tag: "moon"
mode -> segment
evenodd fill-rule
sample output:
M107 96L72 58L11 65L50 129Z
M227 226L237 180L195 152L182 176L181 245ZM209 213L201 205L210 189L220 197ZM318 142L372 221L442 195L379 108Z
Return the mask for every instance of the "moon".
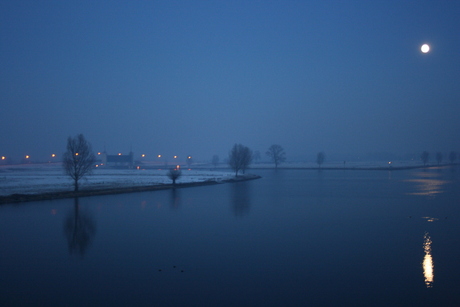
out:
M423 44L421 47L421 52L426 53L428 53L430 50L430 46L427 44Z

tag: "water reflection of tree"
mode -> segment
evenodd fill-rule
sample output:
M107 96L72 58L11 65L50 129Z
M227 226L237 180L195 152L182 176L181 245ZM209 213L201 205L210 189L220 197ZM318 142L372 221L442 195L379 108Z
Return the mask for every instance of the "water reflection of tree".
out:
M177 209L180 207L181 203L180 193L178 189L173 188L171 190L170 207L173 209Z
M232 188L232 208L235 216L243 216L249 214L250 204L250 188L249 186L250 182L239 182L231 184Z
M96 231L96 225L94 220L88 212L82 211L79 205L79 199L75 197L74 202L74 206L73 210L69 213L67 217L64 221L64 232L66 237L68 241L69 251L72 254L79 254L83 256L92 241Z

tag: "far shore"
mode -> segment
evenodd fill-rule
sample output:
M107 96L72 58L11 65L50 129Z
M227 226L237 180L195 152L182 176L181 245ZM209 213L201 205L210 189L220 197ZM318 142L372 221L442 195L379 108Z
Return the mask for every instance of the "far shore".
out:
M381 170L385 171L392 170L399 170L422 169L428 169L433 168L448 167L460 165L460 163L439 164L415 165L397 165L399 166L391 165L369 166L356 165L350 166L313 166L291 165L282 164L277 167L271 164L267 164L253 164L248 168L255 171L258 170L273 170L277 169L282 170ZM208 165L204 166L197 165L194 169L214 169ZM228 169L230 168L225 168L217 167L217 169Z
M252 169L280 169L297 170L295 169L302 170L382 170L386 171L391 170L400 170L421 169L445 167L458 165L458 162L453 164L428 165L422 165L400 166L372 166L366 167L368 166L336 167L292 167L278 166L277 168L273 167L252 167Z
M36 201L83 197L98 196L105 195L140 192L164 190L211 185L252 180L261 178L260 176L251 174L246 174L219 181L211 180L199 182L195 182L171 184L161 184L145 186L126 187L122 188L119 187L115 188L93 189L83 189L77 192L73 191L53 192L30 194L13 194L5 196L0 196L0 204L16 203Z

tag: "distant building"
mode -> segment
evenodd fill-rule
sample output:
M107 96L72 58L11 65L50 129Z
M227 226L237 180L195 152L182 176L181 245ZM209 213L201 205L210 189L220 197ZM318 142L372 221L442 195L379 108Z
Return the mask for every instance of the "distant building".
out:
M105 151L101 153L101 165L112 166L124 166L129 168L133 168L134 166L134 155L131 151L128 155L124 155L120 153L116 155L108 155Z

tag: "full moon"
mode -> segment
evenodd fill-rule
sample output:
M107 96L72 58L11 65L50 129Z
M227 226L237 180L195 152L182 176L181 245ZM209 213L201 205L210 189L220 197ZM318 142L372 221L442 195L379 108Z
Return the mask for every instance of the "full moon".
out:
M427 44L423 44L421 47L421 51L424 53L428 53L430 49L430 46Z

